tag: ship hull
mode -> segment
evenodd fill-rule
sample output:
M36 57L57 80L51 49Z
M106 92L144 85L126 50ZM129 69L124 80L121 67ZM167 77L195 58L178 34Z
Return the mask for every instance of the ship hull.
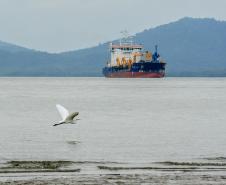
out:
M137 63L133 63L132 66L119 66L107 67L103 68L103 73L105 77L112 78L161 78L165 76L165 63L147 62L145 62L141 61Z
M108 78L161 78L165 76L165 73L163 72L106 72L108 73L104 73L104 76Z

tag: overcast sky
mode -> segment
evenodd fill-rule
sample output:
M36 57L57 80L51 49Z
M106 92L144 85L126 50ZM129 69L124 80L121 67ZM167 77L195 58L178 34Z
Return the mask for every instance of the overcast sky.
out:
M120 37L120 31L126 29L132 34L163 24L171 22L186 16L193 17L212 17L218 20L226 20L226 0L0 0L0 40L43 51L56 52L79 49L92 46Z

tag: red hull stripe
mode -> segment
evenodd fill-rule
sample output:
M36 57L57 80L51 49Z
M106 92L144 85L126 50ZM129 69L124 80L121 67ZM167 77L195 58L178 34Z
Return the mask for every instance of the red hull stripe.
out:
M165 73L158 73L150 72L152 73L148 72L112 72L114 73L110 73L106 74L106 77L113 78L160 78L165 76Z

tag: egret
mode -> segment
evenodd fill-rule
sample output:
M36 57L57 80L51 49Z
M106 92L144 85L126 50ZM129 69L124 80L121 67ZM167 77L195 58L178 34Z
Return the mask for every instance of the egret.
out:
M69 111L61 105L57 104L56 107L62 119L59 123L54 124L53 126L57 126L63 124L76 124L76 120L80 120L78 119L74 119L77 115L78 117L79 112L73 112L69 114Z

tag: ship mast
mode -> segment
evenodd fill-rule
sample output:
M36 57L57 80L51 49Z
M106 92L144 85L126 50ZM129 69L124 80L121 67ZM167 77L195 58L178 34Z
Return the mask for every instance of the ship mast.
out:
M158 53L158 45L155 45L155 52Z
M122 46L124 44L128 44L133 45L133 36L129 35L129 32L126 30L124 30L120 32L122 34L122 38L120 40L120 46Z

